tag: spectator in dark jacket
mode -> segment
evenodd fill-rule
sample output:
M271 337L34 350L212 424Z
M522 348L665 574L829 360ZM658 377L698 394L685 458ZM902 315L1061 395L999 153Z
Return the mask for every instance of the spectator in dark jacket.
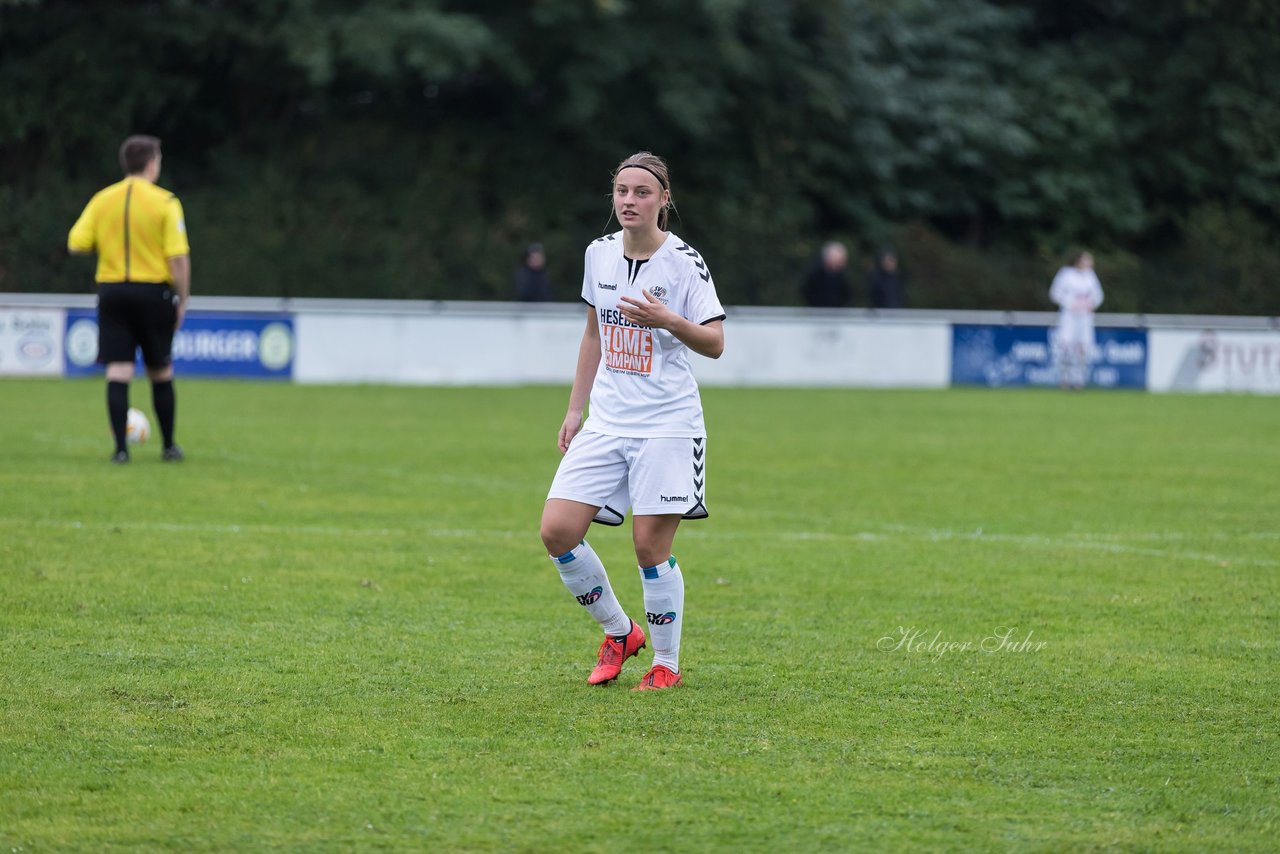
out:
M851 291L846 272L848 258L847 251L843 244L833 241L823 246L819 261L807 274L802 285L802 295L807 304L814 307L840 307L848 305L851 295Z
M869 303L873 308L904 308L904 300L896 253L886 247L877 254L875 265L867 279Z
M516 272L515 281L517 296L520 301L539 302L552 301L554 297L546 269L546 257L541 244L533 243L527 247L520 266Z

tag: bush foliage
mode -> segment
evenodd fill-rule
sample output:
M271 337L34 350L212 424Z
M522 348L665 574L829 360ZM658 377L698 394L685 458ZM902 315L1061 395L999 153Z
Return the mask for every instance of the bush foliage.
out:
M77 292L88 288L89 263L64 257L64 235L88 196L118 175L114 150L129 132L151 132L165 139L165 185L183 197L191 229L197 293L510 299L512 272L525 242L546 243L558 296L576 299L581 248L608 227L608 173L622 157L643 147L666 155L672 164L678 231L709 257L726 303L795 304L799 279L821 240L846 239L865 257L883 243L898 245L912 306L1045 309L1047 282L1070 246L1094 248L1111 309L1280 314L1273 275L1280 263L1280 105L1280 12L1262 0L1084 0L1071 4L985 0L544 0L534 3L371 0L358 6L312 0L260 2L0 0L0 290Z

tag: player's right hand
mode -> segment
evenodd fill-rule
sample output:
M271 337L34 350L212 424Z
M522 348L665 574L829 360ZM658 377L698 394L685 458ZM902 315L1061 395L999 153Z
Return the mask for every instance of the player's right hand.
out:
M569 445L573 439L581 429L583 418L581 413L570 412L566 416L558 434L558 448L562 454L567 452Z

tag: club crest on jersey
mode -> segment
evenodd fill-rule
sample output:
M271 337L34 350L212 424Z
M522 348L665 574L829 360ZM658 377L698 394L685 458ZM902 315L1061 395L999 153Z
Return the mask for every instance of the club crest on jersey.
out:
M586 593L579 595L575 597L579 604L586 606L592 605L599 600L603 593L602 586L597 586Z
M646 612L647 621L651 625L667 625L675 621L677 614L673 611L660 614L656 614L652 612Z
M661 301L665 304L668 291L664 286L658 285L649 289L649 292L657 299Z

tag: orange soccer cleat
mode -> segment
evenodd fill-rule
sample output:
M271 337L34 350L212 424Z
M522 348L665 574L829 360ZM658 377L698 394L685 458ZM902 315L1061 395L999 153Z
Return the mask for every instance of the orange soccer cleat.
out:
M681 686L683 684L681 674L673 671L664 665L657 664L652 667L633 690L637 691L650 690L659 690Z
M629 658L636 655L646 644L646 637L640 625L632 620L630 633L621 641L607 636L599 648L598 662L587 680L589 685L601 685L616 679L620 674L623 663Z

